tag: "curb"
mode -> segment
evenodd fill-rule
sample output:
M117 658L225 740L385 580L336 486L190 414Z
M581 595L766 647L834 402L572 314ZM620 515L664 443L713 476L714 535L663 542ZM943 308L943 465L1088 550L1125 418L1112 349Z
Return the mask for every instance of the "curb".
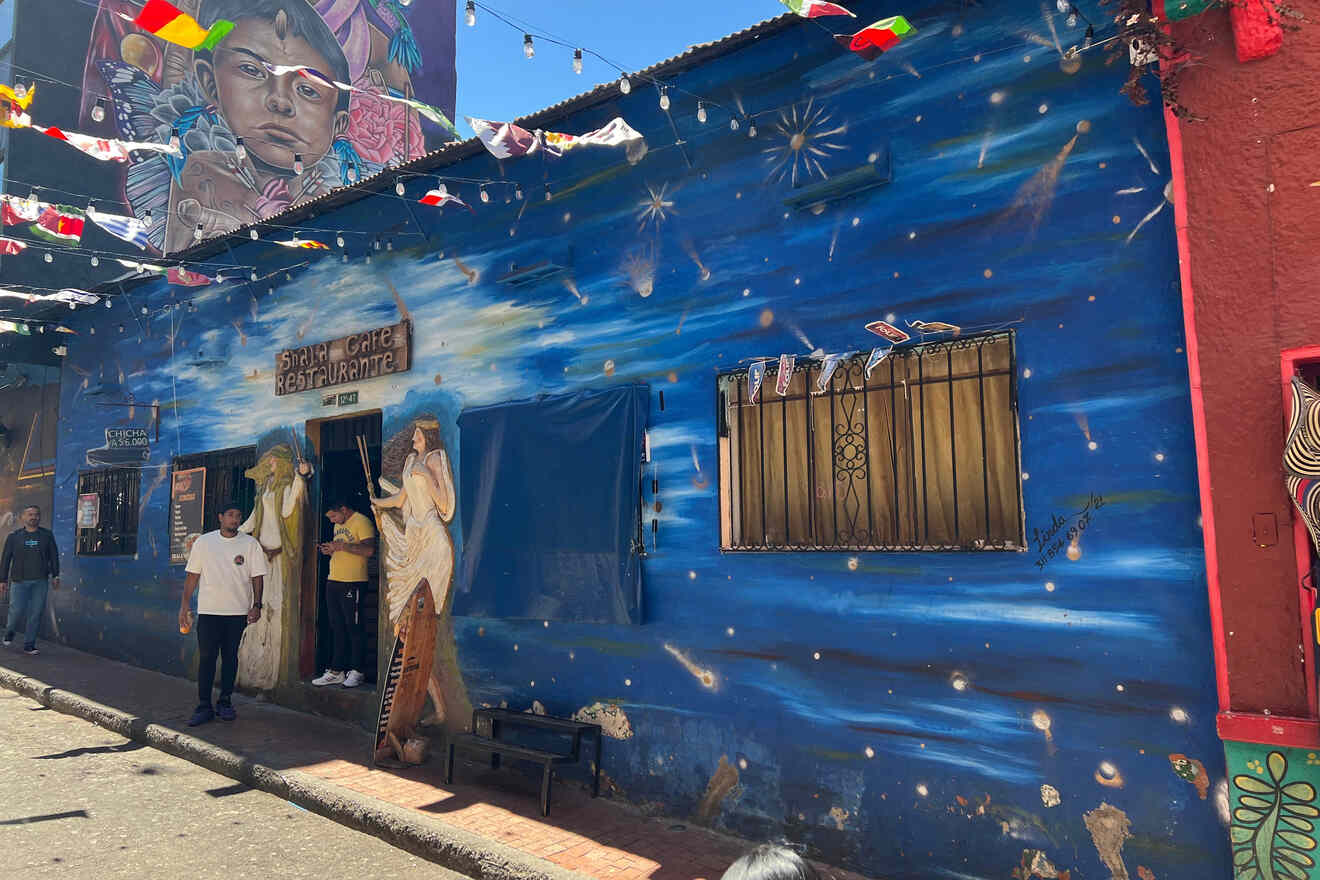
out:
M298 771L281 772L207 742L53 686L0 665L0 686L32 699L53 710L81 718L113 732L275 796L345 826L377 838L414 855L477 880L583 880L583 876L470 831L419 820L414 812L361 794Z

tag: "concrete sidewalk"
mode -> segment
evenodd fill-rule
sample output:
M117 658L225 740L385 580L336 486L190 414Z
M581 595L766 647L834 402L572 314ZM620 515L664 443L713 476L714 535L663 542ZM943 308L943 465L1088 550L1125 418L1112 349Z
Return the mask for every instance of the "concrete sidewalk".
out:
M423 767L380 771L369 766L370 734L357 727L235 695L236 724L215 722L192 729L185 725L196 700L194 682L125 665L45 642L38 657L0 651L0 685L31 697L56 710L74 715L257 788L478 880L566 880L585 877L611 880L715 880L750 843L692 827L683 821L651 818L603 797L594 800L574 785L556 782L551 817L540 817L535 788L516 773L460 768L454 775L463 782L445 786L439 754ZM853 880L859 875L826 867L826 877Z

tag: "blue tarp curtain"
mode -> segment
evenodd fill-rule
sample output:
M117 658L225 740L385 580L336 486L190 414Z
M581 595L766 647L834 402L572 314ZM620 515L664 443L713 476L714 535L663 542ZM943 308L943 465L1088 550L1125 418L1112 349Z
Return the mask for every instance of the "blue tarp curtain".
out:
M454 604L455 615L607 623L641 623L641 568L635 545L638 531L643 440L650 395L647 386L630 386L469 409L460 415L460 507L464 544Z

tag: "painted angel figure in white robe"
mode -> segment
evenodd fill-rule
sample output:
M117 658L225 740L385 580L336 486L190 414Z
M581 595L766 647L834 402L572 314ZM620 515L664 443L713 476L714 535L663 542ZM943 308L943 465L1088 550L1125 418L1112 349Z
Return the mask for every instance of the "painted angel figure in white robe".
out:
M456 551L448 529L456 508L456 493L449 458L443 446L438 420L425 417L414 422L410 434L396 437L385 450L385 472L392 472L391 459L397 460L404 447L401 439L412 446L403 462L397 486L383 476L379 482L387 497L372 499L386 548L383 557L387 582L387 602L389 618L396 632L405 605L423 581L431 592L437 614L442 625L437 641L436 662L427 688L436 709L435 720L461 731L469 722L471 709L458 665L450 617ZM388 510L399 510L402 522L389 514Z
M295 472L292 450L281 443L270 450L244 475L258 483L258 493L252 514L240 527L240 531L254 535L267 554L268 568L263 591L263 613L259 621L246 627L239 649L239 682L249 687L265 690L273 688L278 680L281 659L283 612L287 590L298 583L298 569L301 563L304 512L307 490L304 474L312 469L302 460Z

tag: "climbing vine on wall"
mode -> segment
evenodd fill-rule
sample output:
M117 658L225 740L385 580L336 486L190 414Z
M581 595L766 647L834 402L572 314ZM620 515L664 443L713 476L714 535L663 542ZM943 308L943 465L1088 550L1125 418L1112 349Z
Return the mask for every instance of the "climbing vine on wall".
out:
M1258 776L1243 774L1233 777L1233 783L1238 792L1238 806L1234 809L1230 837L1233 847L1233 862L1237 880L1306 880L1317 861L1307 853L1317 848L1314 820L1320 816L1320 808L1315 807L1316 790L1311 784L1301 781L1285 783L1289 763L1281 752L1270 752L1263 767L1258 760L1247 764Z

